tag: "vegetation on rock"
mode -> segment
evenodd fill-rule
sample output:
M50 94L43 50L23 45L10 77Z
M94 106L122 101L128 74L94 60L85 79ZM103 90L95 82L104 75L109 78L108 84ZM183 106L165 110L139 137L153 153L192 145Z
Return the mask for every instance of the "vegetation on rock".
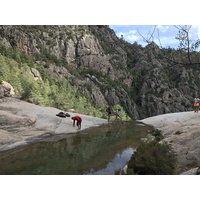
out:
M174 152L169 144L165 143L160 143L155 140L147 143L143 143L138 147L136 151L132 156L128 164L127 174L129 175L133 174L138 175L171 175L176 174L176 163L177 161L175 152Z
M55 106L61 109L73 108L82 113L89 114L100 117L106 117L105 108L108 104L112 104L115 109L116 105L121 107L123 119L141 119L161 114L192 110L193 100L194 96L199 95L197 88L200 88L199 75L200 71L199 52L196 51L200 43L199 41L194 42L190 42L188 32L190 27L180 26L179 33L176 38L180 41L180 49L176 50L169 48L159 48L153 41L148 41L148 45L144 47L136 43L131 44L117 37L114 31L107 26L27 26L8 26L4 25L0 27L0 54L1 56L0 79L8 82L14 87L16 94L34 103L51 106ZM43 79L35 81L31 76L29 72L31 68L37 69Z

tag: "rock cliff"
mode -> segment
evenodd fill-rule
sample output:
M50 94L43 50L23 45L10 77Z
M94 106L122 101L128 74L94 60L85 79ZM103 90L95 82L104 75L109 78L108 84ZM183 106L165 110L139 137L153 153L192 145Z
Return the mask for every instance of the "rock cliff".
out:
M11 56L20 64L23 60L19 56L17 52L21 51L32 57L36 65L45 67L45 72L58 78L63 77L78 87L83 96L87 96L93 103L96 106L111 104L120 104L128 114L130 116L135 119L140 119L161 114L186 111L192 110L193 98L200 95L198 88L200 87L199 76L200 71L198 65L193 66L187 65L176 65L168 59L173 53L180 61L184 55L180 55L174 49L160 49L154 42L143 48L136 43L130 44L117 37L114 31L107 26L102 25L92 26L0 26L0 44L1 46L0 53ZM16 49L15 55L9 55L4 53L5 48L9 48Z

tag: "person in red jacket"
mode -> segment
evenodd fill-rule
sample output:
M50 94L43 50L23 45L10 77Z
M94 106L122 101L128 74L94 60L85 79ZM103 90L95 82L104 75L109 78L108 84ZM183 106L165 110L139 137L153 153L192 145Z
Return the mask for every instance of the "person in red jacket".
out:
M81 117L77 115L78 116L75 116L71 118L73 121L73 128L75 125L75 121L77 121L76 125L77 125L78 128L76 129L80 130L81 128L82 118Z

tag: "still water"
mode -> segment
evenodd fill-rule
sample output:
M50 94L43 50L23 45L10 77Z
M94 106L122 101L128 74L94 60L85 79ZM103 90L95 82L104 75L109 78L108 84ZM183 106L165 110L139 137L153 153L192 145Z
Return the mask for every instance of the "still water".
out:
M3 175L113 175L118 170L123 168L140 143L140 138L145 137L153 128L150 126L145 126L141 123L134 121L129 121L122 124L119 122L111 123L81 131L76 134L67 135L59 135L48 138L43 141L31 144L25 147L22 147L8 152L0 153L0 174Z

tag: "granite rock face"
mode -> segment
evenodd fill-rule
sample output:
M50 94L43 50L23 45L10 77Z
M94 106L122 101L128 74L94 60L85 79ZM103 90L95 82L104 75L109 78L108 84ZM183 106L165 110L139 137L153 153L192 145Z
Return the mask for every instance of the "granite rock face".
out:
M16 95L15 94L13 86L9 83L3 80L2 81L0 85L0 98L4 97L8 97Z
M1 98L0 101L0 151L8 150L22 145L26 145L30 143L34 142L52 135L63 134L76 133L77 131L76 127L73 127L71 117L77 115L77 113L68 112L70 117L62 118L55 115L62 111L52 107L44 107L25 102L15 98L8 97L6 98ZM107 122L108 120L79 114L83 119L82 126L82 130L88 128L101 125Z
M186 174L196 174L197 172L196 168L199 168L200 160L200 130L200 113L196 113L192 111L187 111L189 112L184 112L172 113L151 117L141 120L143 123L154 126L157 129L161 131L164 137L163 141L164 141L171 145L173 149L177 154L178 160L178 166L177 171L180 175L181 173Z
M113 104L120 104L131 118L137 119L141 119L162 114L188 111L192 110L194 96L200 96L199 90L200 86L199 77L199 68L195 65L174 64L174 62L170 62L171 55L174 55L175 60L183 60L186 56L170 49L161 49L153 42L144 47L136 43L130 44L117 37L114 31L107 26L92 25L90 26L84 25L70 26L23 26L9 25L11 26L2 25L0 28L0 37L2 49L8 48L17 49L32 57L39 70L41 66L45 67L45 72L57 78L64 78L78 87L82 95L91 99L92 103L98 106ZM30 66L35 79L41 79L34 67ZM0 88L0 96L2 92L2 88Z

